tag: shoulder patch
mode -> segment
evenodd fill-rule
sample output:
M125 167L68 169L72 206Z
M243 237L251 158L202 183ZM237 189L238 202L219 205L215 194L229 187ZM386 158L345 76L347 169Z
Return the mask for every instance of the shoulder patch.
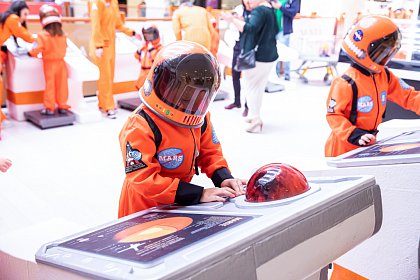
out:
M214 127L212 125L212 141L214 144L218 144L219 142L218 138L215 131Z
M126 158L125 173L127 174L138 170L147 167L147 165L141 160L142 156L141 152L137 149L133 149L130 143L128 141L126 144Z
M403 79L399 78L399 82L401 86L404 90L409 90L410 88L410 87Z
M334 108L336 104L336 101L332 98L331 97L327 110L328 113L333 113L335 112Z
M368 113L373 109L374 105L373 99L369 96L362 96L358 98L357 103L357 111L365 113Z

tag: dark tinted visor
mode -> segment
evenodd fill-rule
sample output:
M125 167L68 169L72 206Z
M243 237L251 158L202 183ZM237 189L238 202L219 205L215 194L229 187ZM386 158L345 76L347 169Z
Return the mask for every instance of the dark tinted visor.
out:
M219 85L220 78L217 64L212 56L205 54L189 54L177 57L173 59L168 59L155 67L153 78L153 87L157 96L165 103L178 110L189 114L202 116L206 114L209 106L214 99Z
M372 61L380 65L386 65L393 57L397 53L401 46L401 34L398 28L397 30L389 35L383 37L370 43L368 50L368 54Z
M143 34L144 40L149 42L152 41L153 41L159 38L159 32L155 29L151 30L143 30Z

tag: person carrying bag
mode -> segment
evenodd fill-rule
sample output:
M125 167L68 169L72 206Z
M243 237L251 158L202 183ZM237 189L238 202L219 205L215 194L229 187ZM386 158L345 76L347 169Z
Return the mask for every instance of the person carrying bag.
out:
M246 129L247 132L254 133L258 133L262 131L263 124L260 118L260 114L262 103L262 99L267 81L270 73L278 57L276 39L275 37L278 32L277 20L272 7L266 0L249 0L249 4L251 13L245 22L234 18L231 14L221 13L221 17L227 21L232 23L242 32L240 41L241 47L241 53L238 58L235 70L242 70L242 80L243 86L240 88L244 90L249 109L247 121L249 125Z
M236 64L235 67L235 71L239 72L245 70L251 69L256 67L256 58L255 58L261 39L262 35L262 33L263 35L267 25L264 25L263 31L261 33L258 42L254 48L247 52L246 53L242 47L241 52L237 58ZM246 34L245 33L242 40L246 40Z

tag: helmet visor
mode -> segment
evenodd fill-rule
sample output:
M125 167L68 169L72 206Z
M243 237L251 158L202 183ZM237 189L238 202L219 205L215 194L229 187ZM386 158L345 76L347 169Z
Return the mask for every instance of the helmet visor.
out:
M156 30L147 30L142 32L143 34L144 40L148 42L154 41L155 40L159 38L159 32Z
M401 34L398 28L397 30L389 35L383 37L370 43L368 50L368 54L372 61L377 64L382 65L386 65L393 57L397 53L401 46Z
M198 116L206 115L209 106L216 96L220 78L217 64L212 56L205 54L190 54L182 57L176 62L168 60L155 68L153 78L154 90L159 99L179 111Z

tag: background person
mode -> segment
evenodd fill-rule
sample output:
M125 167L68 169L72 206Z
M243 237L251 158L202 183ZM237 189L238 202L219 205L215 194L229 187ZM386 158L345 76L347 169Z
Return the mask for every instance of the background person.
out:
M176 203L186 205L202 202L221 201L244 194L243 185L247 182L239 179L234 179L230 172L208 112L210 104L214 99L220 84L220 72L218 63L208 50L198 44L187 41L178 41L164 47L159 53L140 92L142 103L126 122L120 133L120 144L126 175L120 197L119 218L158 205ZM212 180L216 187L206 188L190 183L194 175L198 173L198 168Z
M185 40L195 42L201 44L209 50L213 49L212 48L212 36L215 31L212 25L208 12L202 7L194 6L190 0L181 0L179 8L175 11L172 17L172 25L176 40Z
M138 3L139 17L146 17L146 13L147 5L145 0L140 0L139 5Z
M49 115L54 115L55 107L57 105L59 114L65 114L70 107L67 103L68 97L68 84L67 80L68 76L66 62L63 60L66 54L67 42L66 43L67 38L62 29L61 18L59 12L55 7L48 5L44 5L40 7L39 15L43 30L38 35L36 39L35 47L29 51L29 55L35 57L40 53L42 53L43 66L45 81L45 87L43 99L44 107L40 114Z
M239 31L237 31L235 35L236 36L235 44L233 49L232 66L232 80L234 91L234 102L230 104L225 106L225 109L230 110L234 108L241 108L241 85L240 81L241 75L241 71L236 71L235 68L237 58L241 52L240 37ZM237 18L244 21L250 14L251 9L250 9L248 0L243 0L241 5L238 5L234 10L233 15L239 17ZM245 101L245 109L243 115L245 118L248 114L248 107Z
M26 20L29 13L29 9L25 1L13 1L5 12L0 14L0 44L1 48L0 55L0 106L2 102L3 90L4 86L3 81L1 74L3 71L3 65L7 60L7 48L2 44L12 36L20 38L29 43L35 42L31 33L27 30L26 25ZM1 132L1 126L2 121L6 119L5 115L0 109L0 134Z
M116 29L124 33L129 36L135 36L135 31L124 26L121 17L118 6L118 2L115 0L89 0L89 11L92 28L90 43L90 55L94 62L99 68L100 75L98 82L98 92L99 108L105 112L106 112L108 118L115 119L116 117L116 108L112 90L114 77L115 61L115 49Z
M258 45L258 49L255 56L256 60L256 67L254 68L242 71L243 75L243 84L242 88L246 93L246 98L249 109L248 121L249 125L246 129L247 132L254 133L258 133L262 131L263 123L261 119L261 114L262 100L266 85L270 72L278 57L276 41L275 37L278 32L278 28L275 15L274 10L268 2L264 0L249 0L249 4L251 9L251 14L245 22L238 19L229 13L221 13L221 17L235 25L241 33L241 52L246 53L253 49Z
M138 90L142 87L150 69L151 69L154 60L162 47L158 28L153 24L147 24L142 28L142 32L144 41L144 45L136 51L135 55L136 59L140 62L141 66L141 71L140 69L139 77L136 82L135 85Z
M290 36L293 32L293 20L300 8L299 0L281 0L277 2L272 2L274 7L279 10L279 15L281 20L280 31L277 38L279 41L288 47L290 46ZM276 71L278 76L280 76L281 70L280 71L281 65L283 63L284 69L285 80L290 80L290 62L283 62L278 62L276 66Z
M216 58L219 49L220 39L219 29L218 25L218 21L211 13L212 9L211 7L207 7L207 9L206 9L208 13L210 18L210 22L213 28L211 35L211 44L210 51Z

